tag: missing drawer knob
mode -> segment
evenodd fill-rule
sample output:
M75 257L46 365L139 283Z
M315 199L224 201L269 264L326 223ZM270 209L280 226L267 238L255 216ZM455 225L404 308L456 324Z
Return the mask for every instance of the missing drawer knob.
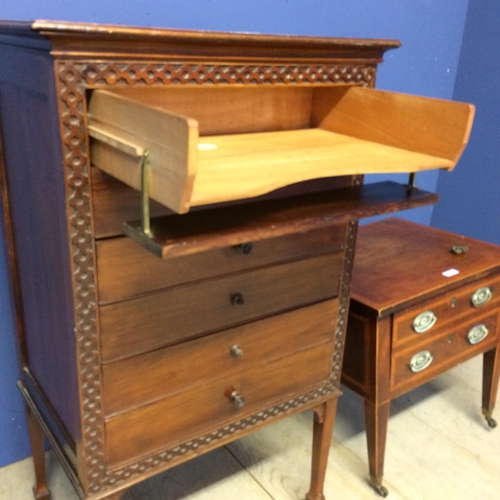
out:
M245 404L246 403L245 398L240 395L237 391L233 391L230 395L230 399L233 404L235 408L242 408Z
M472 346L479 343L485 339L489 333L489 330L485 324L477 325L470 329L467 335L467 339Z
M429 310L430 311L425 311L416 316L414 320L412 325L413 329L416 333L422 333L430 329L437 321L437 317L434 312Z
M493 295L491 289L488 287L483 287L474 292L474 293L471 298L471 301L474 307L479 307L484 305L489 302L492 298Z
M244 304L244 298L242 294L238 293L231 295L231 304L234 306L240 306Z
M237 358L242 356L243 354L243 349L238 345L233 345L230 350L230 352L231 356Z
M429 367L433 360L433 357L430 351L426 350L418 353L414 355L411 359L409 364L409 368L415 373L421 372L422 371Z

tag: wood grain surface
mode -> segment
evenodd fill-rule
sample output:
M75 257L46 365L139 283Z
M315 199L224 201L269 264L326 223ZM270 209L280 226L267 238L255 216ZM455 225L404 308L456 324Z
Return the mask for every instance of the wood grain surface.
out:
M99 300L102 304L177 285L262 267L339 251L344 242L345 234L345 225L335 227L291 234L254 242L248 240L245 247L241 245L229 246L185 256L161 259L146 250L129 238L114 238L97 242L97 260Z
M153 218L151 222L152 238L142 233L140 221L133 221L124 225L125 232L161 258L192 254L210 249L265 239L282 235L335 226L365 217L436 203L439 197L435 194L388 181L363 185L350 186L328 191L291 196L286 198L265 200L258 203L246 203L233 206L227 206L185 214Z
M211 380L232 375L241 371L250 369L255 365L288 356L296 352L317 344L331 341L336 327L338 300L328 300L315 305L247 324L196 340L154 351L103 366L103 397L104 411L107 416L137 407L191 387L204 384ZM238 356L231 352L235 345L238 349Z
M185 213L193 206L207 205L254 197L288 185L315 178L372 173L412 172L429 169L443 168L452 169L468 141L473 118L473 105L347 86L323 86L319 88L290 89L280 94L276 88L255 90L229 87L227 99L223 99L224 88L196 96L197 88L184 89L177 104L169 107L169 102L175 102L174 91L168 88L156 89L154 99L149 98L147 93L115 93L104 90L94 90L89 101L90 134L96 139L91 145L91 157L95 165L136 189L141 189L140 158L137 152L150 151L150 197L178 213ZM227 111L232 102L239 102L249 119L236 121L236 110ZM219 128L211 126L207 118L220 100L225 103L216 115ZM200 137L197 115L207 122L206 129L219 133ZM162 104L161 91L168 96ZM298 106L291 105L294 98L298 98ZM313 112L309 119L306 113Z
M140 217L141 209L140 193L132 188L97 168L92 166L91 171L93 218L94 222L95 239L106 238L123 234L123 225L125 221L132 221ZM256 202L268 201L272 199L281 199L291 196L332 190L352 185L351 176L345 176L322 179L316 179L304 183L296 184L277 190L252 200ZM150 213L152 217L171 215L173 212L157 202L150 200ZM194 207L191 211L202 210L207 207Z
M430 380L440 373L464 360L491 349L498 345L499 325L499 318L500 312L497 310L491 313L478 316L468 321L449 325L449 328L442 332L440 336L430 338L428 342L393 352L391 363L393 367L391 371L391 397L397 397L410 389ZM423 371L416 373L410 370L409 365L412 356L424 350L429 350L433 358L432 363ZM475 325L484 324L489 331L488 336L481 342L472 346L467 339L467 334Z
M314 86L243 86L190 86L186 87L178 86L146 88L142 87L116 88L112 92L148 106L156 107L172 113L193 118L197 121L201 142L205 141L203 136L211 135L236 134L277 130L286 130L303 129L309 127Z
M453 321L485 314L498 308L500 301L500 278L494 276L448 292L438 297L426 301L393 315L393 345L396 349L432 336ZM417 334L413 328L413 321L417 315L425 311L431 311L438 317L435 323L428 331ZM471 296L482 287L488 287L492 291L493 297L489 302L479 308L472 305Z
M422 300L435 294L438 289L443 291L459 284L464 285L500 270L500 248L492 244L399 219L393 218L381 222L360 227L360 235L357 246L351 293L352 298L362 303L377 314L383 316L414 304L416 300ZM467 253L459 255L451 254L452 245L465 245L470 249ZM444 277L442 272L455 268L459 273L450 277Z
M475 108L472 104L351 86L340 88L334 93L325 88L318 89L314 96L312 125L321 128L372 142L449 160L451 169L457 163L469 139Z
M172 447L201 433L207 433L232 421L236 421L262 408L270 406L280 401L284 401L319 385L327 379L331 371L333 343L326 343L275 361L257 365L248 370L184 391L153 404L107 419L105 424L106 442L106 460L109 466L115 466L119 463L128 461L152 451L166 447ZM235 391L247 400L243 408L235 408L230 399L230 394Z
M198 336L324 300L338 296L340 274L343 258L342 253L332 255L327 255L207 281L197 284L181 286L150 294L134 299L102 306L100 317L101 345L103 363L159 348ZM238 293L242 299L242 304L235 303L234 298Z

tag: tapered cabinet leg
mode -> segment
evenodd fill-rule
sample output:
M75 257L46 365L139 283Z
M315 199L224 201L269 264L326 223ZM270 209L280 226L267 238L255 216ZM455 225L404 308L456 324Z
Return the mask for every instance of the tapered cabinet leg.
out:
M489 426L493 428L497 426L497 422L492 416L495 405L499 385L500 371L500 346L485 353L483 357L483 381L482 404L482 412L486 419Z
M306 496L306 500L326 500L323 491L329 451L331 443L337 405L337 397L325 403L315 410L313 434L312 469L310 490Z
M370 477L370 483L378 494L383 497L387 496L388 492L386 488L382 485L385 451L389 415L390 411L390 401L380 404L376 404L364 399L365 419Z
M44 434L38 422L29 407L27 407L27 417L29 436L33 459L35 474L35 484L33 488L34 496L36 500L50 500L51 498L49 491L47 487L45 464Z

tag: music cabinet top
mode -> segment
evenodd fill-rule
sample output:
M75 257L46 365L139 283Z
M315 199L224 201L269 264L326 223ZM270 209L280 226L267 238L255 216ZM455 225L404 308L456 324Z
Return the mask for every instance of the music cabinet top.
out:
M165 55L183 57L211 57L224 56L226 60L248 60L253 58L277 62L281 60L302 62L309 61L334 62L347 60L358 63L381 63L384 51L401 46L399 41L391 40L318 37L229 32L216 32L138 27L55 21L38 20L33 22L13 21L0 21L0 42L12 45L28 46L49 51L55 56L66 56L81 57L100 53L107 57L120 55L120 53L134 54Z

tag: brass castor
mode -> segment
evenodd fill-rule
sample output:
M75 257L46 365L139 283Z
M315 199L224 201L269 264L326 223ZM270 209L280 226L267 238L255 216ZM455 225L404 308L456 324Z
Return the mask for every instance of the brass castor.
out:
M497 421L493 418L489 416L486 416L486 421L489 427L492 428L496 428L497 426Z
M320 493L316 495L312 495L309 493L308 493L305 500L326 500L324 495L321 493Z
M381 477L377 478L370 476L370 484L378 495L384 498L388 496L388 489L381 484L382 483L382 479Z
M388 496L388 489L382 485L373 486L373 487L376 493L380 496L384 498Z

